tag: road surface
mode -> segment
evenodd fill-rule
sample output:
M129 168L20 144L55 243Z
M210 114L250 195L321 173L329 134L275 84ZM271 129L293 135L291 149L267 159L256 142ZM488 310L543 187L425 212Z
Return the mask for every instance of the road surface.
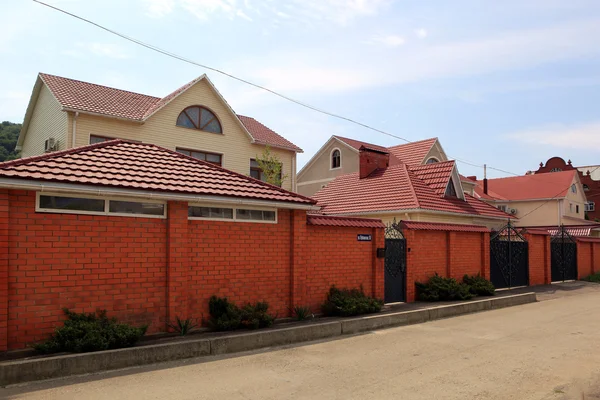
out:
M540 296L546 300L537 303L410 326L384 330L336 340L242 355L181 362L0 389L0 399L108 399L112 400L157 399L181 400L214 399L242 400L253 399L462 399L544 399L600 399L600 286L588 285L580 289L564 291L560 296Z

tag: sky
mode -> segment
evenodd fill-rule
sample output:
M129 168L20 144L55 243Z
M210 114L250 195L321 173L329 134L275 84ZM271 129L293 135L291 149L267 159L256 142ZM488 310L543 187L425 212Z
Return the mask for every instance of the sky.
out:
M314 107L349 118L411 141L437 136L449 157L521 174L538 168L539 163L557 155L572 160L574 165L600 165L600 0L117 0L45 0L47 2L133 38L269 88ZM161 55L29 0L0 0L0 121L22 122L38 71L162 97L205 72L237 113L252 116L304 149L297 159L300 168L334 134L386 146L400 144L404 141L305 108L209 70ZM483 168L458 162L461 174L483 176ZM489 169L488 178L508 175Z

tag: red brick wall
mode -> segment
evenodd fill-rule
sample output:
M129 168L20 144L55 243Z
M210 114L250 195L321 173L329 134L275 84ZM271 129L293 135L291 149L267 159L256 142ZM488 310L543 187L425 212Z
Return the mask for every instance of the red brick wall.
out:
M550 264L550 235L526 234L526 239L528 243L529 261L529 284L532 285L549 284L551 279Z
M168 202L168 219L40 213L35 213L35 193L23 191L0 191L0 246L5 250L0 257L0 351L21 348L45 338L63 319L62 308L66 307L78 312L93 312L101 308L120 320L136 324L149 324L149 333L165 331L166 322L177 317L208 318L208 298L214 294L227 297L239 304L265 300L279 317L287 316L293 305L308 305L317 311L331 284L341 287L357 287L362 284L367 293L383 298L383 260L376 258L376 247L383 247L383 229L306 226L306 211L279 210L277 224L188 220L186 202ZM358 242L356 236L365 233L373 235L373 242Z
M165 317L166 248L165 237L165 220L158 219L114 217L84 215L35 213L35 192L11 191L9 197L8 287L9 291L8 318L8 348L20 348L44 338L63 319L62 308L66 307L79 312L92 312L98 309L106 309L110 315L125 321L138 324L150 323L150 331L157 331L164 325Z
M591 257L592 255L592 249L593 243L588 242L584 242L578 241L577 246L577 265L578 279L586 277L593 273L593 261Z
M460 281L465 274L472 275L480 274L489 279L490 268L489 255L489 233L457 232L417 230L405 230L404 234L407 240L408 251L407 258L407 301L412 303L416 298L415 282L425 282L436 273L444 277L452 277Z

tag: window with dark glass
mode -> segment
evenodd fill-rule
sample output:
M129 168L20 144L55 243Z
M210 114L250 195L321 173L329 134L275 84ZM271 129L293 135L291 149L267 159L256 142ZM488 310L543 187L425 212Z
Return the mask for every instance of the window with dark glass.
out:
M105 204L105 200L101 199L80 198L74 197L39 195L39 208L44 209L65 210L74 211L97 212L104 212Z
M333 151L332 155L331 164L331 169L340 168L341 164L341 155L340 151L336 149L336 150Z
M275 211L256 210L246 209L236 209L236 219L243 220L266 221L275 221L276 216Z
M256 179L266 182L266 176L263 171L260 167L258 162L254 159L250 159L250 176ZM282 175L281 169L280 168L280 180Z
M589 191L589 186L585 184L583 184L583 190L585 191Z
M208 132L217 133L222 133L221 124L213 112L203 107L197 106L192 106L183 110L179 115L177 119L176 125L192 129L196 129Z
M209 162L216 165L221 166L222 164L222 155L218 154L198 151L177 148L176 151L182 154L201 160Z
M102 143L103 142L113 140L116 138L104 137L105 136L90 135L90 144Z
M199 206L188 206L188 217L204 218L225 219L233 219L233 209L229 208L202 207L201 207Z
M450 179L445 192L445 196L452 197L457 197L456 189L455 188L452 178Z
M112 213L133 214L150 215L155 215L160 216L164 215L164 204L156 203L137 202L129 201L125 201L109 200L109 212Z
M437 163L440 161L433 157L431 158L429 158L426 162L426 164L430 164Z

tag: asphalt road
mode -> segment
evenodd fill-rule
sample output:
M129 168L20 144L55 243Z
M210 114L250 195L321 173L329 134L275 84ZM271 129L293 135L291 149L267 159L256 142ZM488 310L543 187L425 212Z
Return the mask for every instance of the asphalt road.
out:
M128 399L167 399L171 400L196 399L401 399L515 399L522 400L533 399L556 400L600 398L600 284L562 293L541 295L543 302L405 327L390 329L342 339L233 357L183 362L0 389L0 399Z

